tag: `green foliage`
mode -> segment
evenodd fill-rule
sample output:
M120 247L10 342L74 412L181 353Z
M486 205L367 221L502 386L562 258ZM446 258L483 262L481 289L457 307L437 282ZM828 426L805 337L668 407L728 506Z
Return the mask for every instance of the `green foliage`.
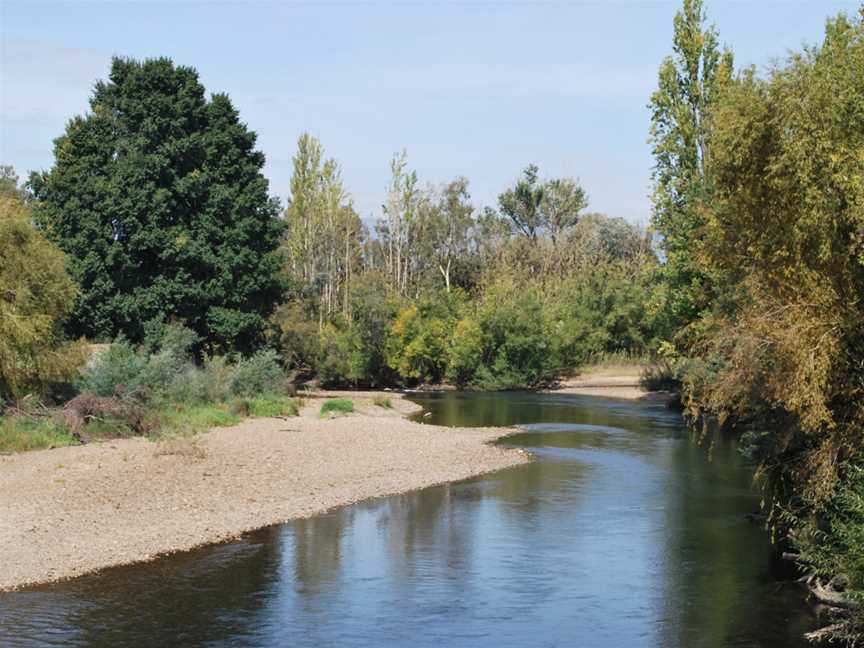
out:
M710 106L710 128L705 133L701 193L693 193L701 206L697 219L660 222L690 247L688 265L713 283L711 308L689 327L690 352L697 356L680 372L685 409L695 422L715 420L740 432L744 452L756 462L773 531L793 538L807 564L826 576L841 572L850 577L854 596L863 588L861 556L864 545L864 517L861 513L861 457L864 452L862 396L864 392L864 304L864 105L864 18L852 20L842 15L827 22L824 43L795 54L761 79L752 68L723 83ZM843 636L853 626L864 627L860 613L837 633ZM672 210L662 214L674 218L693 212ZM684 8L699 9L699 3L687 2ZM670 254L668 268L680 261Z
M254 149L256 135L245 128L226 94L215 94L208 100L193 68L175 66L166 58L142 62L114 58L108 82L97 82L90 103L91 113L71 119L64 134L55 141L55 164L49 172L31 177L38 219L69 257L69 269L82 289L66 328L71 334L109 339L121 334L136 344L145 338L144 324L155 319L180 319L196 332L209 350L251 350L281 290L277 275L280 262L275 254L281 230L276 203L267 196L267 182L262 173L264 155Z
M794 537L795 547L799 550L802 562L809 566L816 574L828 578L843 574L848 580L848 586L854 597L864 600L864 466L846 464L842 468L844 475L843 483L827 503L818 525L812 520L795 519L796 532Z
M274 350L266 349L257 352L248 358L240 360L235 366L231 382L232 393L241 396L252 396L260 394L284 392L286 380L285 374L279 362L279 356Z
M325 417L329 414L343 414L352 413L354 410L354 403L349 399L340 398L338 399L329 399L324 402L320 410L320 416Z
M499 207L502 214L510 220L514 230L535 241L538 233L545 230L549 232L552 243L556 244L562 234L577 223L581 212L588 204L587 196L584 190L575 180L568 178L555 179L544 182L539 181L539 168L532 164L525 168L523 175L512 188L508 189L499 196Z
M419 300L402 309L397 315L390 329L386 347L386 354L388 366L404 379L434 383L440 382L445 374L447 366L447 348L451 330L464 301L459 293L441 294L432 294L428 298Z
M454 330L448 356L447 379L460 387L468 386L477 374L483 361L484 351L483 331L477 320L471 317L466 317L458 321Z
M248 401L249 412L250 416L259 417L296 416L299 412L298 406L295 400L284 396L268 395L265 394L254 397Z
M673 55L664 60L659 73L658 88L652 95L649 107L652 112L651 138L655 163L652 225L661 236L661 245L666 258L663 268L666 280L671 289L668 302L669 314L685 345L689 338L687 328L710 303L712 287L710 276L699 262L705 223L705 213L712 203L714 191L710 165L711 149L709 142L713 127L713 110L733 74L733 56L728 50L721 51L716 29L706 26L702 0L684 0L682 10L677 13L674 20Z
M148 358L136 352L135 348L125 340L119 339L102 352L95 358L79 380L77 384L80 391L92 393L96 395L105 397L114 395L119 387L121 391L133 392L143 385L145 372L148 364Z
M230 405L223 403L208 403L210 404L192 405L177 404L164 406L159 412L160 425L157 432L160 436L189 435L203 432L214 427L229 427L237 424L241 421L242 417L231 410Z
M29 210L14 196L0 195L0 313L0 399L21 397L32 390L42 391L51 383L71 379L83 363L86 355L83 343L65 343L60 327L73 305L77 289L64 270L65 258L61 251L47 240L32 224Z
M455 373L465 374L471 359L479 355L481 361L465 382L475 388L500 390L539 386L552 380L560 367L557 346L557 341L537 291L505 278L498 283L488 286L484 298L476 313L477 323L481 332L479 349L469 349L467 343L471 337L471 325L464 325L458 354L469 363L461 362Z
M335 322L322 327L319 340L318 374L325 385L356 384L374 385L390 382L392 373L387 365L385 348L389 331L396 309L396 303L388 294L386 278L379 273L369 272L352 284L349 316L337 318Z
M104 397L120 394L133 396L143 401L200 404L224 401L236 396L254 396L284 392L286 377L282 369L276 352L266 349L230 364L222 357L209 358L200 366L196 366L190 350L196 339L195 334L178 323L163 327L161 337L152 339L151 353L144 347L137 349L125 340L118 340L97 356L78 381L80 391Z

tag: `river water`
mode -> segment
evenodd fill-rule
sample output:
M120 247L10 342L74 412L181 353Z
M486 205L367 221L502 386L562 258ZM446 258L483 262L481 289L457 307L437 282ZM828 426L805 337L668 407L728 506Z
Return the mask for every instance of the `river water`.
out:
M219 646L594 647L608 648L749 646L791 648L807 646L800 635L818 624L797 588L778 579L766 532L745 517L759 506L749 470L729 444L717 444L710 452L689 440L678 415L661 406L588 397L532 394L447 394L416 396L430 414L423 421L444 425L517 425L524 429L505 443L530 449L538 461L479 478L347 507L322 516L261 530L235 542L17 593L0 594L0 646L155 646Z

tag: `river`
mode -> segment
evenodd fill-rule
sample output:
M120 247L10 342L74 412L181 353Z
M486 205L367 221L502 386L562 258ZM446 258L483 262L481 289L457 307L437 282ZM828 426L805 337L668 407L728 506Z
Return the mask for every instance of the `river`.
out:
M0 647L58 646L296 646L517 647L690 648L724 646L786 648L809 646L800 635L818 624L798 589L777 577L766 532L745 517L758 508L758 496L751 487L751 472L729 443L708 449L691 442L677 415L661 406L589 397L521 393L489 394L445 393L413 396L430 414L422 420L441 425L521 426L522 431L506 440L537 455L533 463L462 482L368 502L249 534L239 541L0 596Z

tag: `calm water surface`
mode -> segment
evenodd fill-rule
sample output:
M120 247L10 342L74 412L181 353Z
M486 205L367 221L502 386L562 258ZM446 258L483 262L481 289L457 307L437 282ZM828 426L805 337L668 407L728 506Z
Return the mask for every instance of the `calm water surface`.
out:
M410 646L479 646L670 647L757 646L787 648L807 645L799 635L817 624L798 591L772 574L771 548L764 532L744 517L759 504L750 487L750 473L730 447L716 447L711 456L688 440L677 415L662 407L586 397L527 394L435 394L415 398L432 414L425 421L446 425L517 425L525 429L506 443L531 449L539 461L481 478L348 507L329 514L255 532L236 542L18 593L0 594L0 646Z

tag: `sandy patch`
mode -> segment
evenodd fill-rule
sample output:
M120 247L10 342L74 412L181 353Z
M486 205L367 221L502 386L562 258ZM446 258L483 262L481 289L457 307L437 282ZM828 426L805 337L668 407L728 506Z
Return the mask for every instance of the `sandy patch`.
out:
M447 428L411 422L403 417L419 408L394 393L387 393L392 409L373 405L373 395L351 393L357 413L322 421L316 414L322 400L309 397L299 417L248 420L238 426L213 430L191 442L154 443L139 438L0 457L0 545L4 550L0 568L0 590L73 577L111 566L149 560L162 555L230 539L246 532L363 500L427 487L513 466L531 460L522 450L499 448L489 443L513 431L499 428Z
M669 401L669 395L662 392L647 392L640 387L641 366L622 366L600 367L587 369L576 376L564 379L554 388L545 391L552 393L584 395L633 400L658 401Z

